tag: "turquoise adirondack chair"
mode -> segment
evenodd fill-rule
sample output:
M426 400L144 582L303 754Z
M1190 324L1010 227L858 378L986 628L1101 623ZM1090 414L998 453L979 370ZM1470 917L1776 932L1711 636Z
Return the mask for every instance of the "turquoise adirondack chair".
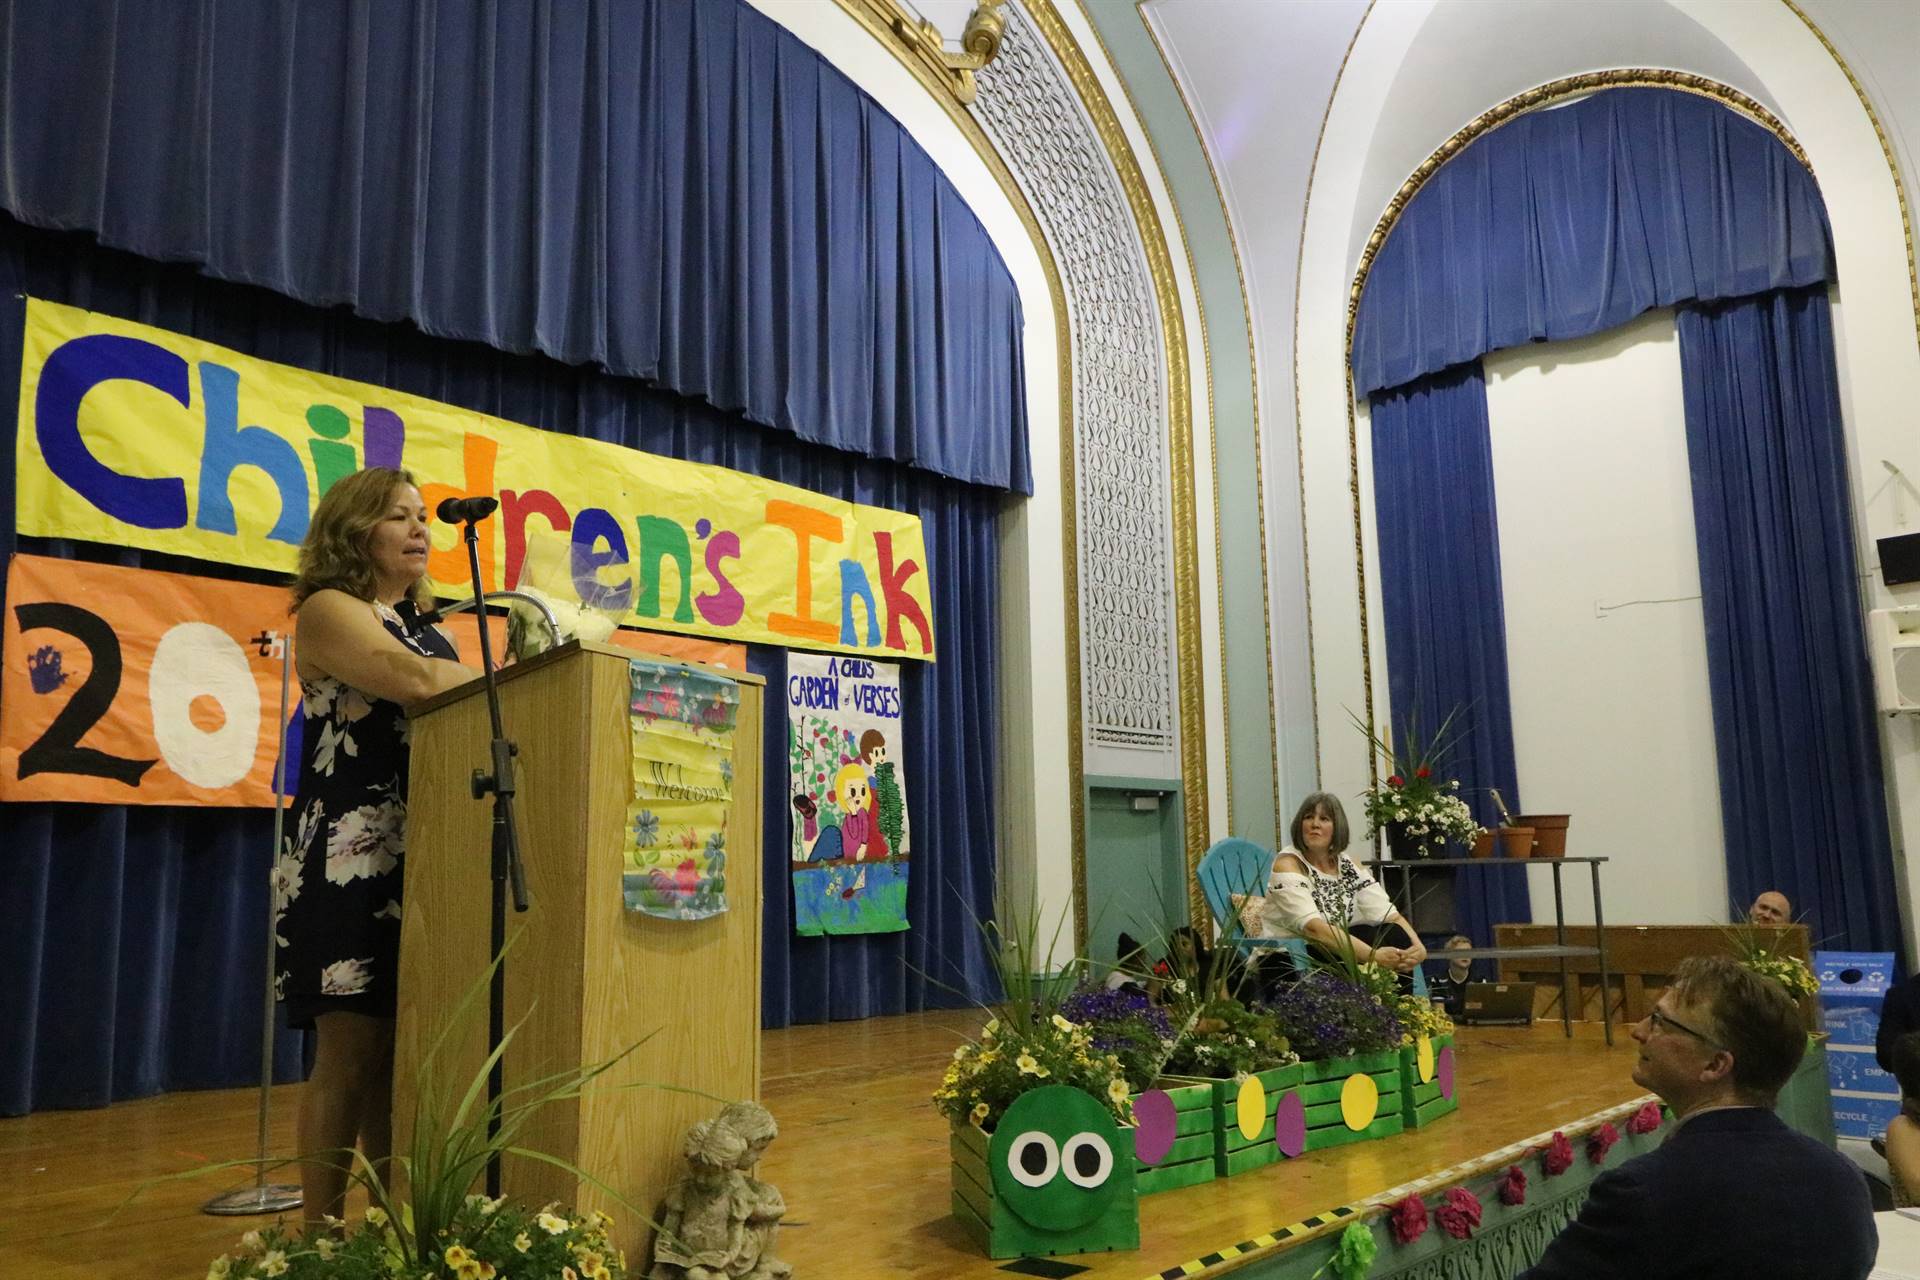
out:
M1225 931L1234 919L1233 894L1265 893L1275 854L1252 841L1239 838L1230 838L1216 842L1201 859L1196 872L1209 907L1217 923ZM1292 955L1296 966L1304 971L1308 956L1307 944L1301 939L1276 939L1249 937L1242 933L1238 939L1239 948L1248 955L1262 949L1284 949ZM1423 966L1413 970L1413 989L1415 996L1426 997L1428 989Z

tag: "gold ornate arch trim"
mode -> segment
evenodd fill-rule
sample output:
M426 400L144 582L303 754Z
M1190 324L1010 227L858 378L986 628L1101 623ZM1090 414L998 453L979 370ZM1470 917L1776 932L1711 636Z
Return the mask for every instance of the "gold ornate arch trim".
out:
M1066 26L1052 0L1025 0L1025 10L1066 72L1116 170L1145 253L1160 320L1167 369L1171 515L1174 562L1174 644L1177 668L1183 822L1190 918L1199 921L1211 919L1195 873L1210 836L1197 528L1192 431L1192 398L1185 322L1166 234L1144 174L1113 105L1075 37ZM1076 868L1076 924L1083 951L1085 939L1084 842L1080 842Z
M1192 389L1183 312L1164 229L1142 171L1113 106L1087 58L1051 0L1026 0L1024 10L1064 69L1116 171L1143 244L1160 320L1168 374L1167 397L1174 563L1174 646L1177 663L1185 852L1190 873L1207 846L1209 824L1203 668L1199 622L1198 561L1192 431ZM1053 304L1058 355L1065 640L1067 646L1071 847L1076 947L1085 951L1088 931L1085 853L1085 815L1076 480L1070 320L1061 276L1035 212L1000 153L954 91L951 79L902 37L897 24L905 12L892 0L835 0L838 5L889 50L925 86L992 172L1029 235L1044 270ZM1198 920L1208 918L1196 879L1189 874L1190 909Z
M1798 139L1765 106L1735 88L1696 74L1661 69L1626 68L1583 73L1548 82L1496 104L1444 141L1412 172L1390 201L1364 247L1349 291L1345 323L1342 376L1346 392L1350 506L1353 513L1354 558L1358 607L1365 717L1370 730L1376 727L1368 599L1357 438L1357 400L1350 366L1358 306L1378 253L1412 199L1441 167L1478 139L1526 113L1604 89L1624 87L1652 87L1682 91L1710 98L1769 130L1811 174L1813 169ZM1378 786L1378 753L1369 753L1369 786Z
M1087 925L1086 900L1084 758L1081 696L1078 548L1071 329L1066 295L1059 268L1034 210L999 151L955 91L951 77L935 66L918 45L903 38L896 24L907 17L893 0L835 0L838 6L865 29L921 82L987 167L1026 231L1045 277L1053 311L1057 357L1061 520L1062 524L1063 624L1067 677L1070 862L1073 887L1076 950L1085 952Z
M1792 0L1781 1L1808 29L1832 58L1852 88L1873 128L1892 177L1901 218L1917 343L1920 343L1920 271L1916 270L1913 230L1903 176L1893 147L1869 96L1842 54L1808 14Z

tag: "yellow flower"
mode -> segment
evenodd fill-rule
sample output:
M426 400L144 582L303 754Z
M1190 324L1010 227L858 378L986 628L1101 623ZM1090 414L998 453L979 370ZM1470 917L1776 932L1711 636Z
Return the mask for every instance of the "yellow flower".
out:
M602 1255L593 1251L576 1251L576 1259L580 1265L580 1273L589 1280L606 1280L608 1275Z
M563 1266L561 1270L561 1280L579 1280L577 1274L571 1266Z
M1075 1030L1075 1024L1070 1021L1060 1014L1054 1013L1051 1019L1053 1025L1062 1031L1071 1032Z
M983 1042L992 1039L999 1030L999 1024L997 1018L993 1018L986 1024L981 1033L981 1038Z
M983 1126L985 1120L990 1113L990 1108L986 1102L978 1102L972 1109L970 1115L972 1121L976 1127Z
M550 1235L557 1235L562 1234L567 1230L569 1225L566 1219L559 1217L549 1211L542 1211L536 1219L538 1226Z
M271 1250L264 1254L260 1261L260 1274L267 1277L277 1277L285 1274L289 1269L289 1265L283 1252L279 1250Z
M1016 1061L1020 1073L1044 1077L1048 1075L1047 1069L1039 1064L1037 1060L1029 1053L1022 1052Z
M456 1243L447 1247L443 1256L448 1265L458 1268L473 1259L471 1252L461 1245Z
M997 1049L989 1048L983 1050L980 1054L977 1060L981 1065L989 1064L1000 1059L1000 1054Z
M387 1224L389 1220L387 1213L378 1206L369 1206L365 1212L365 1221L375 1227L381 1227Z
M322 1236L315 1239L314 1244L316 1253L322 1261L331 1261L338 1247L337 1243L329 1237Z
M223 1254L217 1258L210 1264L207 1274L206 1280L226 1280L230 1273L232 1261L228 1256Z
M514 1239L513 1246L517 1251L523 1254L530 1250L532 1242L528 1234L522 1231Z
M1120 1078L1115 1078L1110 1081L1107 1090L1109 1096L1115 1104L1125 1102L1129 1094L1129 1090L1125 1081Z
M239 1247L246 1255L252 1255L260 1252L263 1247L263 1239L259 1230L249 1230L240 1238Z

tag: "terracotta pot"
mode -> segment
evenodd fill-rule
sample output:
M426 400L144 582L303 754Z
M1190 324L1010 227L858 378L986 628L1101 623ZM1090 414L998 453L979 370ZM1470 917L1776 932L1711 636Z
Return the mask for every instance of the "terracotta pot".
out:
M1527 826L1505 826L1498 831L1502 857L1513 859L1524 859L1530 857L1535 836L1534 828Z
M1486 858L1492 856L1494 850L1495 834L1492 830L1482 829L1473 842L1470 849L1470 853L1473 858Z
M1533 852L1534 857L1559 858L1565 855L1567 830L1570 820L1570 814L1552 815L1520 815L1515 818L1515 823L1533 826L1535 830L1535 844Z

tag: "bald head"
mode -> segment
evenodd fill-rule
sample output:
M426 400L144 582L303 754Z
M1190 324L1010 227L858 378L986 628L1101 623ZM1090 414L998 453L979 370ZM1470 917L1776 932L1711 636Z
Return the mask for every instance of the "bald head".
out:
M1749 911L1750 922L1756 925L1785 925L1791 921L1791 903L1785 895L1777 891L1766 891L1757 896Z

